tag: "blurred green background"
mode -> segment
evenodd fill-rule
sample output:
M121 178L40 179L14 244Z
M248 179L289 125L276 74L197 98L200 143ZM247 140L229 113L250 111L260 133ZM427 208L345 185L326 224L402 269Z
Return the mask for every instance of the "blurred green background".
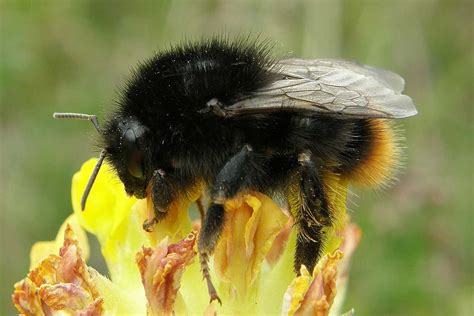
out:
M55 110L103 114L132 66L156 50L180 41L218 33L238 34L250 32L275 41L277 56L346 58L396 71L406 79L406 93L414 99L420 112L418 116L399 123L406 129L407 146L405 167L398 184L383 192L356 191L359 197L352 196L350 206L353 218L363 229L363 240L354 257L346 308L354 307L358 315L473 315L473 195L473 58L473 1L433 1L138 1L4 1L0 2L1 49L0 72L1 136L1 250L0 315L14 314L10 300L13 284L28 273L30 247L35 241L54 239L58 228L71 211L70 198L71 176L86 159L96 155L90 141L95 131L89 123L54 121L50 116Z

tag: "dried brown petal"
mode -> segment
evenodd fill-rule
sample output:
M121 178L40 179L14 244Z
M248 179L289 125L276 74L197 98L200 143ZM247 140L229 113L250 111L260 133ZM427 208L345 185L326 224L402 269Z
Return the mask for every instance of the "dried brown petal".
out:
M153 315L168 315L173 313L175 301L177 300L181 277L186 266L189 265L196 254L194 247L197 233L193 232L186 238L174 244L168 245L167 239L163 240L155 249L143 247L137 255L136 261L140 272L148 303L148 314Z
M81 255L81 251L75 238L74 233L69 225L65 229L64 243L60 250L59 255L50 255L28 274L26 278L14 285L15 289L11 299L21 314L32 315L40 315L44 314L48 315L58 311L62 311L84 315L100 315L103 311L103 301L94 285L90 274L86 264Z
M300 307L296 310L295 315L301 316L306 315L311 315L324 316L329 314L329 310L332 305L337 292L336 287L337 265L343 256L340 251L337 251L333 254L327 255L323 258L315 269L313 276L314 278L309 287L304 298L300 303Z

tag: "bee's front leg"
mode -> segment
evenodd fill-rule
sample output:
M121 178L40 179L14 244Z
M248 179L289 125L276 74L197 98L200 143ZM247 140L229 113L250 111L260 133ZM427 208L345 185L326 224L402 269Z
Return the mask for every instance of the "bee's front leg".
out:
M188 187L189 187L192 182L190 178L183 175L176 169L169 171L165 171L162 169L158 169L154 171L147 188L147 193L148 203L150 203L148 218L143 224L143 229L149 232L153 230L154 225L164 218L166 217L168 209L173 201Z
M146 190L148 202L146 203L151 204L148 208L148 218L144 222L142 226L145 231L149 232L153 231L153 226L166 216L166 211L171 199L171 198L166 190L161 190L159 189L165 187L165 171L161 169L155 170L151 179L150 180Z

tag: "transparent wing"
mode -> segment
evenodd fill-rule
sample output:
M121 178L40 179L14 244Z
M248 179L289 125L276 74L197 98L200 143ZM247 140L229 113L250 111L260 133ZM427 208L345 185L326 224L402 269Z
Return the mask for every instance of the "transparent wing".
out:
M352 117L402 118L415 115L417 111L411 98L401 93L404 86L404 80L398 75L389 71L358 64L349 61L324 59L314 60L289 59L280 61L275 65L275 69L282 77L265 88L257 91L253 94L225 108L226 115L232 116L248 113L260 113L280 111L308 111Z

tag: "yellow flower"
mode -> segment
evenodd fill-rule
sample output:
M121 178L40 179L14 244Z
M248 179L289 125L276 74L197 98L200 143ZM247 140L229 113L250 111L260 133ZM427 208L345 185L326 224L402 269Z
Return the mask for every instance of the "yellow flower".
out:
M67 314L93 315L146 314L152 315L237 314L325 315L339 313L342 297L335 293L342 291L347 282L348 261L357 244L361 232L353 225L347 226L343 215L334 229L326 232L331 237L325 254L311 274L302 266L300 276L295 277L292 266L296 235L292 229L291 217L268 197L259 193L247 194L227 202L225 208L227 215L226 226L210 263L213 279L222 301L222 306L210 301L196 255L196 242L199 226L190 219L188 210L192 202L200 196L203 187L196 187L194 196L183 197L174 203L165 219L156 225L152 233L142 230L142 224L152 210L146 201L126 197L123 186L107 165L102 166L83 213L80 207L80 198L96 161L90 159L73 178L72 189L73 213L61 228L55 241L35 243L31 252L31 270L27 277L16 284L12 299L19 312L30 315L49 314L60 311ZM98 238L110 275L110 280L86 265L89 249L84 229ZM347 183L335 178L329 180L330 198L340 214L345 214L345 196Z

